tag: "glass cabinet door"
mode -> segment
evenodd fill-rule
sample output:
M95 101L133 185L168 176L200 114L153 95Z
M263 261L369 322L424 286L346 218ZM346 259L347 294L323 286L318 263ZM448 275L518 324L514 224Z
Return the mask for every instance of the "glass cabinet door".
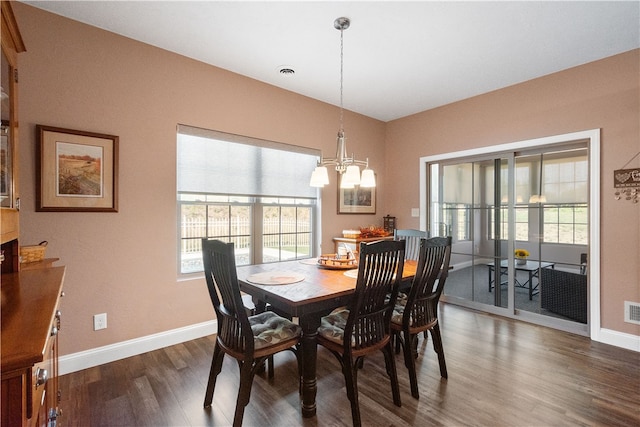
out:
M11 129L11 120L13 112L13 105L11 93L13 86L10 80L13 68L9 63L3 50L1 64L1 121L0 136L1 140L0 149L0 206L7 208L14 208L14 190L13 169L14 156Z

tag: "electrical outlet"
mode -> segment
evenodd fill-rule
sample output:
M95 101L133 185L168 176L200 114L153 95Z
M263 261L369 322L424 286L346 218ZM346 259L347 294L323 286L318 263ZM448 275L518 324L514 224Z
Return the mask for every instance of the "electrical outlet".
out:
M419 208L411 208L411 216L414 217L418 217L420 216L420 212Z
M107 327L107 316L107 313L97 314L93 316L94 331L95 331L108 328Z

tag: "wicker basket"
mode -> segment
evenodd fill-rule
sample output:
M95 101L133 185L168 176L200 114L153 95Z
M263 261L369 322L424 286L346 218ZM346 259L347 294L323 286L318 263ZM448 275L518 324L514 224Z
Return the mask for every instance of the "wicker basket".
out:
M361 233L359 230L343 230L343 237L346 238L354 238L356 239L360 237Z
M43 260L45 255L46 247L48 243L46 240L37 245L25 246L20 246L20 263L26 263L35 262Z

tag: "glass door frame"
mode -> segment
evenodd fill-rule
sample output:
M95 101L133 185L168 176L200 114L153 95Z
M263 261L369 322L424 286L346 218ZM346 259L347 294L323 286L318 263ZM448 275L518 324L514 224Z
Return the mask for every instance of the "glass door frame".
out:
M452 257L470 258L472 269L485 267L490 260L496 266L506 259L508 268L493 268L493 282L507 284L506 298L502 298L501 285L494 285L495 289L491 302L476 300L476 293L486 286L486 282L475 283L476 274L472 274L471 299L460 296L447 295L445 290L441 298L444 302L452 302L478 310L504 316L508 316L515 311L515 292L516 274L514 266L514 255L515 243L510 239L505 240L501 238L503 225L507 227L507 235L515 236L515 222L514 215L509 215L507 224L501 221L502 210L507 206L511 212L515 208L514 198L510 196L515 190L515 152L494 152L472 157L458 157L428 162L425 166L427 170L427 178L430 174L429 168L435 165L438 177L430 182L426 195L428 207L424 210L426 217L426 228L432 236L443 235L459 228L459 224L446 222L448 216L443 211L443 205L465 203L463 200L452 201L443 188L451 186L447 182L445 168L452 167L459 169L463 165L471 165L471 195L462 190L471 200L465 201L469 204L468 211L469 231L468 240L459 240L457 235L453 235L453 244ZM487 188L481 177L484 173L482 167L493 167L493 197L489 203L481 188ZM493 234L488 239L484 249L482 243L477 240L480 236L489 236L491 227L487 227L492 216L489 211L493 211ZM506 194L502 194L501 177L505 164L508 169ZM430 212L430 203L434 192L438 192L437 201L440 207L434 212ZM468 253L454 246L465 246L465 242L468 247ZM507 198L507 205L502 203L503 196ZM468 262L463 260L462 264L466 266Z
M521 141L455 152L423 157L420 158L420 228L426 230L428 226L429 192L429 163L475 158L504 156L504 153L511 153L548 146L551 150L556 145L579 141L588 143L589 160L589 261L588 302L588 321L586 325L552 318L540 314L521 311L517 313L511 296L506 308L491 306L484 304L459 304L472 308L553 328L590 337L598 341L601 334L600 303L600 267L599 263L600 241L600 129L594 129L579 132ZM514 274L513 263L509 263L508 273L510 283ZM515 231L515 224L511 217L509 223L511 237ZM511 253L514 249L512 239L510 239L508 249ZM509 194L513 194L513 180L510 181ZM513 209L514 199L509 197L509 207ZM442 301L449 302L447 298L443 295Z

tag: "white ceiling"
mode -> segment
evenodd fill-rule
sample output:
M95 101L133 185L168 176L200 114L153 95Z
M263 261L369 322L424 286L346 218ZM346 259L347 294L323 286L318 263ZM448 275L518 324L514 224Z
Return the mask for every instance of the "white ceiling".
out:
M335 105L340 105L340 33L332 24L341 15L351 19L351 27L344 32L344 108L385 122L640 47L640 1L507 2L357 1L258 1L23 1L30 5L98 27L316 99ZM294 68L295 75L279 74L280 66Z

